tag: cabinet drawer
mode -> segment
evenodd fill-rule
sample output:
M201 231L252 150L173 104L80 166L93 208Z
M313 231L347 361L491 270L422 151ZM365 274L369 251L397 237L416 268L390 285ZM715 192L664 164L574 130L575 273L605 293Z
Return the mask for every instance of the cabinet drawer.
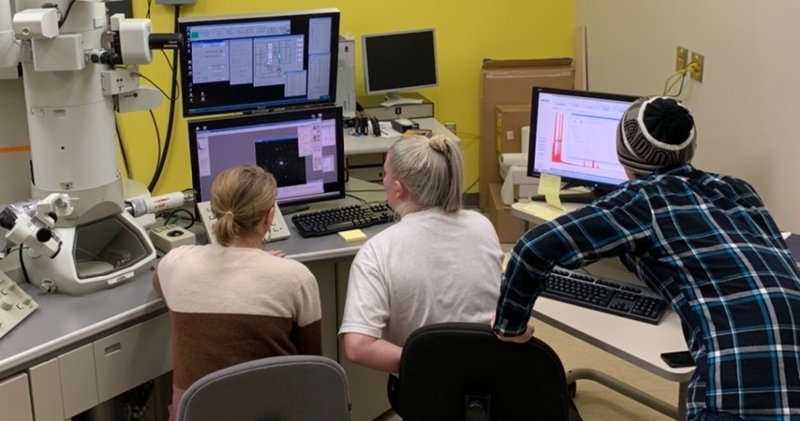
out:
M30 397L28 375L24 373L0 381L0 410L3 413L0 416L3 420L26 421L33 421L33 417Z
M172 369L172 352L169 314L163 314L159 316L94 342L94 353L97 377L97 388L100 402L105 401L143 383L168 372Z

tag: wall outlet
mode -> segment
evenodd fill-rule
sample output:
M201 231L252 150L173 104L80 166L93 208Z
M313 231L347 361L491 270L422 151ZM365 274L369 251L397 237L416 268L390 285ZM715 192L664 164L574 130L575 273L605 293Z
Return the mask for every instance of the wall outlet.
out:
M676 50L675 65L675 72L680 71L686 68L689 63L689 50L683 47L678 46Z
M700 54L696 52L692 52L691 59L690 63L696 63L697 65L696 69L690 72L690 77L694 80L699 82L703 82L704 64L704 55Z

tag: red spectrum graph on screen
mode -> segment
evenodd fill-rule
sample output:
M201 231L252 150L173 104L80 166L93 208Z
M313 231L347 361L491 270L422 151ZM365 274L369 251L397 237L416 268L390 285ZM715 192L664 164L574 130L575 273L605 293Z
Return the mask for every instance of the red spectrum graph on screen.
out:
M562 159L564 121L566 117L562 114L556 113L555 115L553 139L551 153L551 162L596 169L600 167L595 160L584 160L582 164L571 162L567 162Z

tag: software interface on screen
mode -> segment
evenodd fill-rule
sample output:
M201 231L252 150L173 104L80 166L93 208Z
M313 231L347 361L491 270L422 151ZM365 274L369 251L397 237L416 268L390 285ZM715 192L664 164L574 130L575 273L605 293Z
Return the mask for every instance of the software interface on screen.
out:
M248 117L240 117L224 121L207 123L199 122L190 124L192 135L194 188L198 191L201 201L210 200L210 191L213 180L224 170L237 165L254 164L266 169L275 177L278 186L277 204L293 204L340 198L344 183L343 176L342 145L336 131L341 132L341 127L337 127L337 114L309 111L305 116L286 121L255 123Z
M182 55L184 112L188 116L304 104L333 102L335 96L336 76L336 57L338 53L338 11L320 14L235 18L208 18L180 23L186 41Z
M531 147L533 163L529 173L546 173L581 182L609 185L617 185L628 180L623 168L617 159L616 148L616 134L618 122L632 101L625 101L539 92L534 137L535 143Z
M370 35L362 37L364 57L366 85L368 93L391 92L420 87L433 86L437 85L437 75L434 31L430 30Z

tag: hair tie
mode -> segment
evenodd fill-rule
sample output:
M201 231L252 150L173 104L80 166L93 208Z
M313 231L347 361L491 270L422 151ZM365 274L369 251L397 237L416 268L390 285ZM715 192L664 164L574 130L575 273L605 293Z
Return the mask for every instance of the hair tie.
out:
M447 148L448 146L446 142L446 137L443 135L437 135L429 138L429 146L436 151L443 153L447 153Z
M223 215L223 216L228 215L229 215L234 218L235 218L235 216L233 212L231 211L226 211Z

